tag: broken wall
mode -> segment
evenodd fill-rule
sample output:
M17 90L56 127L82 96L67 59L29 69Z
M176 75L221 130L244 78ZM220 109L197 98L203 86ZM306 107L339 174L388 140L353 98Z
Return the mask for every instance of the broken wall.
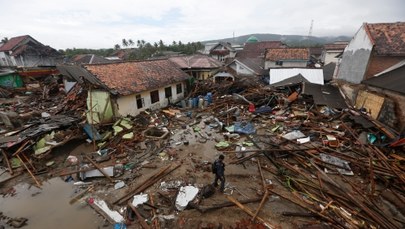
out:
M87 122L91 124L106 123L107 123L111 122L114 116L114 114L110 98L110 94L109 92L101 91L94 91L90 90L88 93L87 102Z
M370 40L363 25L358 32L357 32L344 51L337 78L352 83L359 83L362 81L367 69L373 45Z

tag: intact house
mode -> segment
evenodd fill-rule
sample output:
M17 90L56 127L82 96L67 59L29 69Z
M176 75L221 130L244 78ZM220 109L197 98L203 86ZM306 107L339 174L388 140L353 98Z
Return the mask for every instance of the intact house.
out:
M190 76L185 73L173 63L166 59L162 60L139 61L103 64L98 64L78 66L57 66L60 72L72 81L90 85L88 90L87 105L88 109L87 118L89 123L103 123L111 121L115 117L131 115L134 116L148 109L155 110L166 106L170 103L174 103L179 101L184 98L186 88L186 83Z
M265 57L265 69L276 68L306 68L310 60L310 53L308 48L289 48L271 48L266 50Z
M237 50L233 47L231 43L227 42L220 42L212 46L207 46L209 47L208 54L212 57L222 62L224 62L227 60L225 59L233 58L235 57Z
M28 35L14 37L10 39L0 47L0 66L13 67L25 67L48 66L54 66L62 60L62 55L57 51L49 46L44 45Z
M287 47L280 41L265 41L259 42L261 41L251 42L251 41L246 43L242 51L238 52L235 58L232 62L227 65L228 69L235 73L235 75L245 77L250 77L257 76L259 77L268 76L268 71L265 71L264 64L264 60L265 52L267 48L274 48ZM252 40L250 37L248 40Z
M196 55L184 56L171 57L167 59L175 64L186 73L192 77L197 80L206 80L214 76L214 74L218 72L223 65L221 62L207 55L195 54Z
M237 76L246 77L258 77L266 75L266 70L265 72L262 66L263 66L263 59L259 58L245 58L239 57L234 59L231 63L227 65L227 68L232 70L230 71L234 72Z
M323 47L321 58L321 61L326 65L333 62L334 63L338 63L339 59L339 56L344 50L348 44L348 42L346 41L336 41L336 42L329 44L325 44Z
M337 78L348 82L357 84L364 80L371 78L376 74L396 64L405 58L405 22L397 22L395 23L364 23L354 36L344 51L341 63L338 71Z

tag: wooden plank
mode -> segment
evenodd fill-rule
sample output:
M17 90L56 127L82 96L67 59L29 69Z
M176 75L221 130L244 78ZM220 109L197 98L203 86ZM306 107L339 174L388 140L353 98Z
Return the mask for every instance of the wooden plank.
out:
M231 196L226 196L226 198L232 202L248 214L253 217L255 215L252 210L242 204ZM267 227L271 229L276 227L269 222L268 222L262 218L261 217L257 217L257 219Z
M267 189L266 189L265 193L261 201L257 210L256 211L256 212L252 218L253 223L254 222L258 214L266 201L268 197L269 193Z
M6 162L7 166L9 170L10 175L13 175L13 170L11 166L10 162L7 155L4 151L5 150L1 149L0 150L1 151L4 158Z
M143 229L151 229L147 223L146 223L144 218L142 217L138 211L135 206L130 203L127 204L130 206L130 207L135 213L137 217L139 222Z

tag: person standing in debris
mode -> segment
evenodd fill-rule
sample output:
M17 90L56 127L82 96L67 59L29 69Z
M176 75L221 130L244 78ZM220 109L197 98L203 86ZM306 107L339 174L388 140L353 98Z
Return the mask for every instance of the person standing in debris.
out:
M221 181L220 190L222 192L224 191L225 181L224 170L225 172L225 165L223 161L224 159L224 155L220 155L218 159L213 163L212 168L213 171L212 171L215 175L215 179L213 185L216 187L218 187L218 180L220 180Z

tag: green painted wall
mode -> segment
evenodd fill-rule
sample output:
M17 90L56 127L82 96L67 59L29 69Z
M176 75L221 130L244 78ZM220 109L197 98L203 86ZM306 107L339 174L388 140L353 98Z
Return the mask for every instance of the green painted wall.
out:
M0 86L6 87L9 88L16 88L23 87L23 83L22 79L18 74L14 73L11 73L7 75L0 76Z

